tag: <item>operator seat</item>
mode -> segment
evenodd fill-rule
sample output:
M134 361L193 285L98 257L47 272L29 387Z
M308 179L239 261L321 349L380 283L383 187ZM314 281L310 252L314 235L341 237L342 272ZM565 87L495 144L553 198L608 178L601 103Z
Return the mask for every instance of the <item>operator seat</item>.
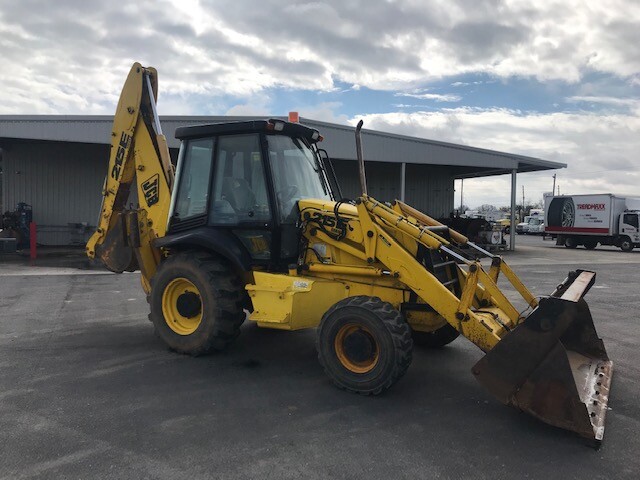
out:
M223 198L229 202L236 212L246 212L254 208L256 204L256 197L248 182L244 178L228 177L224 177L222 187L222 192Z

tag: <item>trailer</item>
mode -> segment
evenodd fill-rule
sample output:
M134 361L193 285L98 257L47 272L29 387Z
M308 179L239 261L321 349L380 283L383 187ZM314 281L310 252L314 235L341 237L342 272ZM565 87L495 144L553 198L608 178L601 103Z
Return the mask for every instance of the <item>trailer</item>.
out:
M631 251L635 247L640 247L640 231L639 227L640 199L618 196L608 193L601 194L545 196L545 235L549 235L556 240L556 245L563 245L568 248L575 248L582 245L587 249L594 249L599 245L611 245L619 247L624 251Z

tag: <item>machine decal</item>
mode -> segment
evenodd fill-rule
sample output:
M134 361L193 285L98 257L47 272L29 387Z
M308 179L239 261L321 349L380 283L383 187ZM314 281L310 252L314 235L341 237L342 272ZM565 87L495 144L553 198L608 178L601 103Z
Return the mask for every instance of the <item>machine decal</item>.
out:
M293 286L294 290L305 290L309 288L309 283L310 282L297 280L293 282Z
M114 180L118 180L120 176L122 166L127 148L130 142L131 136L124 132L122 132L115 159L115 163L113 167L111 172L111 176Z
M159 202L159 174L155 174L150 178L142 183L141 187L143 191L144 197L148 207L150 207L155 204Z
M326 215L319 211L317 211L312 213L309 220L327 229L330 234L340 239L344 238L346 235L346 230L349 223L334 215Z

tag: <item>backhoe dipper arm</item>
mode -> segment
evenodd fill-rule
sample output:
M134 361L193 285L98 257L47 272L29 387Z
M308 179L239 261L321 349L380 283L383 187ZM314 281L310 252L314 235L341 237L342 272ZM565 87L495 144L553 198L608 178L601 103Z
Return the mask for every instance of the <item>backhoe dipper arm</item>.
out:
M145 68L135 62L130 71L121 93L113 124L109 164L103 192L103 199L97 229L86 245L87 255L91 258L98 257L110 270L117 272L141 270L144 289L148 291L148 284L160 259L161 251L151 245L153 238L165 236L171 194L174 178L169 152L156 110L157 92L157 71L153 68ZM134 181L137 187L138 208L125 209Z

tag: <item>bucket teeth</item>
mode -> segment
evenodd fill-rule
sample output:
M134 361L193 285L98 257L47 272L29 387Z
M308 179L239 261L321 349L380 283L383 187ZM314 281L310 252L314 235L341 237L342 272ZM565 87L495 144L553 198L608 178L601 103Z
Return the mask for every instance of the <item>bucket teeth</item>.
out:
M595 440L599 442L603 440L606 413L608 408L609 392L613 370L613 363L609 361L594 362L587 366L589 368L587 377L585 379L584 389L582 393L582 397L589 413L590 418L594 433Z

